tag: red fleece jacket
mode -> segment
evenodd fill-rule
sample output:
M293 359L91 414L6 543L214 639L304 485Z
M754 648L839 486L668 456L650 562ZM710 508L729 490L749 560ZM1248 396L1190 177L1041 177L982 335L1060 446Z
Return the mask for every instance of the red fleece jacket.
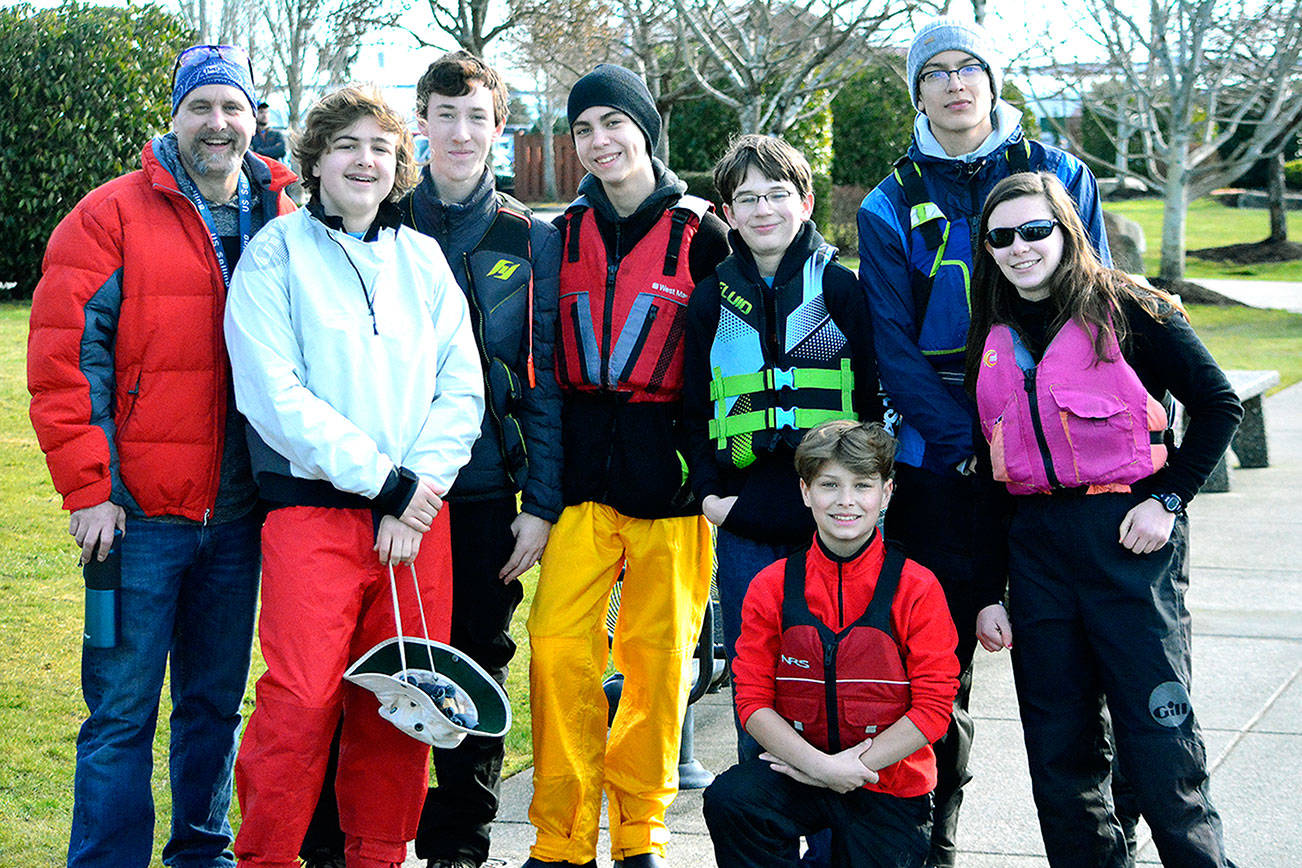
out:
M902 652L911 691L911 705L905 714L931 743L946 733L958 685L957 636L942 589L932 573L914 561L906 560L892 607L892 626ZM741 632L733 665L735 702L743 725L758 708L775 708L777 658L780 645L785 559L762 570L750 584L743 604ZM864 551L850 561L837 561L815 540L806 557L805 597L812 614L831 629L840 631L863 614L873 595L884 558L884 548L878 533ZM935 755L929 744L898 763L879 770L879 782L865 787L904 798L930 793L936 783Z

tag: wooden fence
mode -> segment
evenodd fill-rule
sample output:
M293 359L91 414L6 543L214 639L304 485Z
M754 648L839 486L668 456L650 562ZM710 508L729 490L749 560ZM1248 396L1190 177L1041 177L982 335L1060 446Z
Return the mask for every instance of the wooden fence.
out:
M517 132L515 138L514 149L515 196L524 202L539 202L547 199L543 183L543 141L540 133L529 133ZM558 134L553 137L553 150L555 157L557 189L556 196L559 201L568 202L574 198L578 184L585 173L579 162L572 142L568 134Z

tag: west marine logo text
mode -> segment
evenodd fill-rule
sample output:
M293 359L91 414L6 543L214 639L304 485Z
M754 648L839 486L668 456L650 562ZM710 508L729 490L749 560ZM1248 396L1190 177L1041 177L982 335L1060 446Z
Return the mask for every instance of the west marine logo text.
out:
M689 297L687 293L681 290L658 281L653 281L651 285L651 289L667 296L685 301Z
M753 307L752 303L747 300L742 296L731 290L726 283L720 281L720 286L723 300L732 306L744 315L748 314L752 311Z
M499 259L488 272L488 276L496 278L503 281L508 280L511 276L520 266L520 262L514 262L508 259Z

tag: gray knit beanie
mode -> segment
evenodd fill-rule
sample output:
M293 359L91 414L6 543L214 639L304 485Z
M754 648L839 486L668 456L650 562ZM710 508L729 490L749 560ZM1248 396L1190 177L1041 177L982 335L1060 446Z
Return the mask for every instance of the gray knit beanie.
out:
M648 142L648 154L653 151L659 138L662 121L648 88L642 78L630 70L616 64L602 63L577 81L569 94L567 106L568 121L571 128L581 113L594 106L609 106L629 116L643 132Z
M918 78L923 66L939 53L949 50L958 50L969 54L986 64L989 73L994 101L998 101L1002 84L1004 60L987 31L978 24L953 17L943 16L931 20L920 28L910 46L907 58L907 73L912 103L916 107L919 100Z

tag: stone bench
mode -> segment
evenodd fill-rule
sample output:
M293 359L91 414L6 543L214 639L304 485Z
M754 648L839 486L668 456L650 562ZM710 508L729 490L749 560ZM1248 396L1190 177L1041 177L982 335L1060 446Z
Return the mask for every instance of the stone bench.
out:
M1274 370L1226 370L1225 372L1243 407L1244 413L1242 421L1232 440L1231 447L1242 468L1262 468L1268 466L1268 451L1262 399L1266 391L1280 383L1280 374ZM1224 454L1200 490L1204 492L1224 492L1230 490L1230 473L1227 459ZM1181 410L1182 431L1187 424L1187 413Z

